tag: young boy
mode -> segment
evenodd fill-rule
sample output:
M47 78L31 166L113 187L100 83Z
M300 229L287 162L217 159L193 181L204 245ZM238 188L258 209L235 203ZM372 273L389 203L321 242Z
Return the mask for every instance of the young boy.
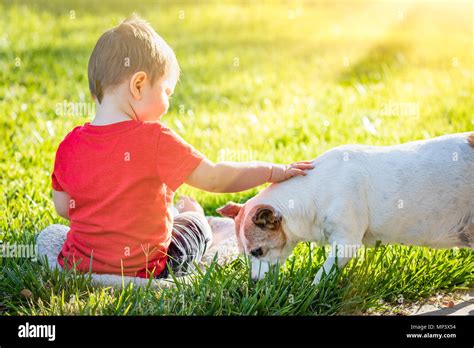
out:
M258 162L237 163L233 162L213 163L174 132L158 121L168 110L170 97L178 80L180 69L173 51L148 23L135 16L104 33L97 42L89 61L88 73L90 90L96 102L96 114L93 120L75 128L64 138L57 151L52 180L54 205L59 215L70 220L70 228L63 227L65 241L57 261L62 268L76 266L79 271L145 277L166 277L170 268L177 276L192 272L194 262L199 262L212 238L212 233L201 206L189 198L184 198L178 205L179 214L174 217L172 212L174 192L184 183L209 192L235 192L247 190L267 182L279 182L296 175L305 175L304 170L313 168L309 162L299 162L287 165Z

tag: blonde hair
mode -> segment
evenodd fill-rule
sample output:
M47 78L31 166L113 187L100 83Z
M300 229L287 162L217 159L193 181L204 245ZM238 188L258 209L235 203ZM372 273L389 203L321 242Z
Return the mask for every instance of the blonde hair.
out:
M89 59L88 70L89 87L92 95L101 103L104 93L107 88L121 83L138 71L143 71L147 73L152 84L158 79L164 76L173 78L175 83L179 80L180 69L175 55L172 49L155 31L150 24L136 15L132 15L117 26L107 31L99 38Z

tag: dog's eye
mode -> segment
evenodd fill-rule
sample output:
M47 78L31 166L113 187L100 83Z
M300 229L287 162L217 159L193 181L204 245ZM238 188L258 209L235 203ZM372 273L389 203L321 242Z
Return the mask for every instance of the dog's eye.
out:
M261 247L259 248L257 248L250 251L251 255L255 257L259 257L259 256L263 255L263 251Z

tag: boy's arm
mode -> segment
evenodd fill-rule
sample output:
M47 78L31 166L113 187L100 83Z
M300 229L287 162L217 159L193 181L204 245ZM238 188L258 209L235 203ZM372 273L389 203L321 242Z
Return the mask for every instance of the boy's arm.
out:
M303 170L314 168L310 161L296 162L289 165L283 165L257 161L249 162L224 162L214 163L204 158L198 166L185 181L187 184L196 188L215 193L227 193L244 191L268 182L279 182L296 175L307 175Z
M53 200L55 208L58 214L62 217L68 220L69 220L68 208L70 203L70 195L63 191L57 191L53 189Z

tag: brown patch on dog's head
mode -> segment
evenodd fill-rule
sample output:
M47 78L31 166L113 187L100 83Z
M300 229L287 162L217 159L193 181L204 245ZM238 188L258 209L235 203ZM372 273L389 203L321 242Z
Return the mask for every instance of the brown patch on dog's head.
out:
M252 216L252 220L255 224L257 226L263 229L272 230L276 230L281 226L282 217L280 214L276 213L273 207L268 205L259 205L254 208L255 212Z
M256 257L266 256L271 249L281 250L285 246L287 241L282 226L282 216L276 209L269 205L261 204L253 207L246 216L242 232L244 237L248 252L253 256Z
M470 146L474 149L474 133L471 133L468 137L468 142Z
M265 257L271 249L279 251L285 247L287 239L282 226L282 215L276 209L269 205L265 204L259 204L254 206L247 212L248 208L245 208L245 205L230 202L226 205L216 210L221 215L235 219L235 228L237 240L240 249L255 257Z

